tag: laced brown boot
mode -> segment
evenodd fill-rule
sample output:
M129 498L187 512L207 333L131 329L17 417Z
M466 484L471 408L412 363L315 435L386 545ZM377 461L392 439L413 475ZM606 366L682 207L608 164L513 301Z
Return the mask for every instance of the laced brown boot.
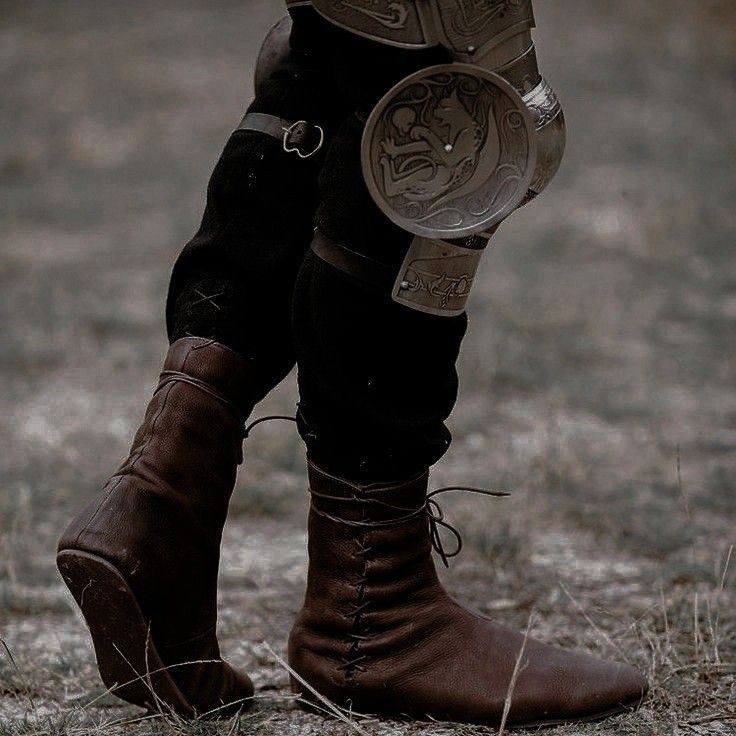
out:
M125 701L154 710L169 710L189 718L198 714L224 715L247 705L253 693L252 682L222 661L216 636L217 607L216 594L221 537L242 451L244 420L253 408L247 387L253 383L248 362L224 346L207 339L184 338L170 346L159 383L134 440L130 455L105 486L103 493L74 520L60 539L57 565L85 618L93 638L100 673L106 686Z
M309 523L309 571L305 603L289 638L289 661L294 670L319 693L358 712L498 725L502 718L504 704L525 637L459 605L444 590L437 577L431 557L433 542L441 549L437 533L441 515L431 493L427 496L427 473L397 485L356 485L309 466L312 505ZM506 724L532 726L596 719L638 705L647 691L647 681L630 666L600 661L582 654L564 651L530 639L526 640ZM291 685L297 693L306 690L294 677Z

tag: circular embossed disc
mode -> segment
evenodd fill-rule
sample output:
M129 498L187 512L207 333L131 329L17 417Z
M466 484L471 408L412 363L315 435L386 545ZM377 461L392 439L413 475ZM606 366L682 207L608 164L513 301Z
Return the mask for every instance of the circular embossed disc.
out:
M456 63L430 67L405 78L382 98L368 119L362 141L362 162L367 185L378 206L397 225L417 235L430 238L457 238L490 230L513 211L526 196L536 163L536 138L533 120L519 93L500 76L476 66Z

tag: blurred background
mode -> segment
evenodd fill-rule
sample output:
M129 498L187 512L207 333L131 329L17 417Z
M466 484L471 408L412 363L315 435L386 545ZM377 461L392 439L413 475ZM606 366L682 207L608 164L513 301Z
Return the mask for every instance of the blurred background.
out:
M445 510L465 536L466 550L444 577L451 590L484 612L522 628L534 611L533 632L548 641L630 661L646 669L654 685L649 704L636 715L561 733L735 733L736 719L736 614L732 552L736 537L736 359L736 176L736 5L730 0L617 1L543 0L537 6L539 66L563 99L569 127L568 151L560 173L544 196L504 225L482 263L470 305L471 326L460 363L461 396L450 423L456 440L434 475L434 483L480 483L514 491L507 501L448 499ZM166 351L163 310L170 267L199 222L209 173L250 99L254 61L262 36L283 11L278 0L0 0L0 668L0 734L166 733L177 725L137 720L140 714L103 694L88 636L57 576L53 563L56 539L71 515L95 494L126 453ZM260 692L256 709L230 733L345 733L352 727L293 709L284 670L269 649L280 652L302 594L305 569L305 476L300 442L290 425L266 424L250 441L226 536L221 581L221 641L230 659L253 675ZM481 734L485 729L361 722L367 733ZM297 395L292 375L257 413L293 412Z

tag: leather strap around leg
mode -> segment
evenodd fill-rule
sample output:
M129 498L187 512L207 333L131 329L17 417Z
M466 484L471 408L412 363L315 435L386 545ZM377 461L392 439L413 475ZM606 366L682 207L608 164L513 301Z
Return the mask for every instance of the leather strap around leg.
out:
M322 149L325 138L324 129L318 125L304 120L292 121L269 114L253 112L247 112L235 130L246 130L264 133L282 142L284 151L288 153L294 152L301 158L310 158Z
M317 229L314 235L311 246L311 251L322 260L337 269L363 282L389 293L396 277L395 271L381 262L349 249L327 236Z

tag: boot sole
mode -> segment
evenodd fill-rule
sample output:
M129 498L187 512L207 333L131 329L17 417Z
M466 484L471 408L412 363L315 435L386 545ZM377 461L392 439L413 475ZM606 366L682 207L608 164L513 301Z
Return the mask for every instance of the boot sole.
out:
M195 710L178 687L163 663L150 636L150 629L132 590L121 573L106 560L90 553L76 550L64 550L57 555L57 566L84 617L92 637L99 671L103 682L110 692L125 701L153 712L173 714L189 718L197 716Z
M569 725L594 723L626 713L636 711L644 701L644 696L638 701L616 706L606 711L578 718L556 719L528 722L508 723L504 730L512 731L537 730ZM297 702L298 707L306 711L324 715L324 706L309 692L305 693L302 684L292 680L292 685L291 689L294 694L300 694L301 698ZM365 715L374 715L388 719L406 718L406 713L371 713L366 710ZM498 728L501 722L469 722L457 721L464 725L478 725L493 728ZM415 716L414 720L422 722L437 722L432 718ZM354 705L350 708L356 712L361 712L360 708ZM456 722L438 719L440 723L451 723Z
M575 719L563 719L543 721L532 723L511 724L507 726L507 730L522 730L552 728L559 726L594 723L608 719L622 714L634 712L642 705L643 697L640 701L626 705L620 705L603 712Z

